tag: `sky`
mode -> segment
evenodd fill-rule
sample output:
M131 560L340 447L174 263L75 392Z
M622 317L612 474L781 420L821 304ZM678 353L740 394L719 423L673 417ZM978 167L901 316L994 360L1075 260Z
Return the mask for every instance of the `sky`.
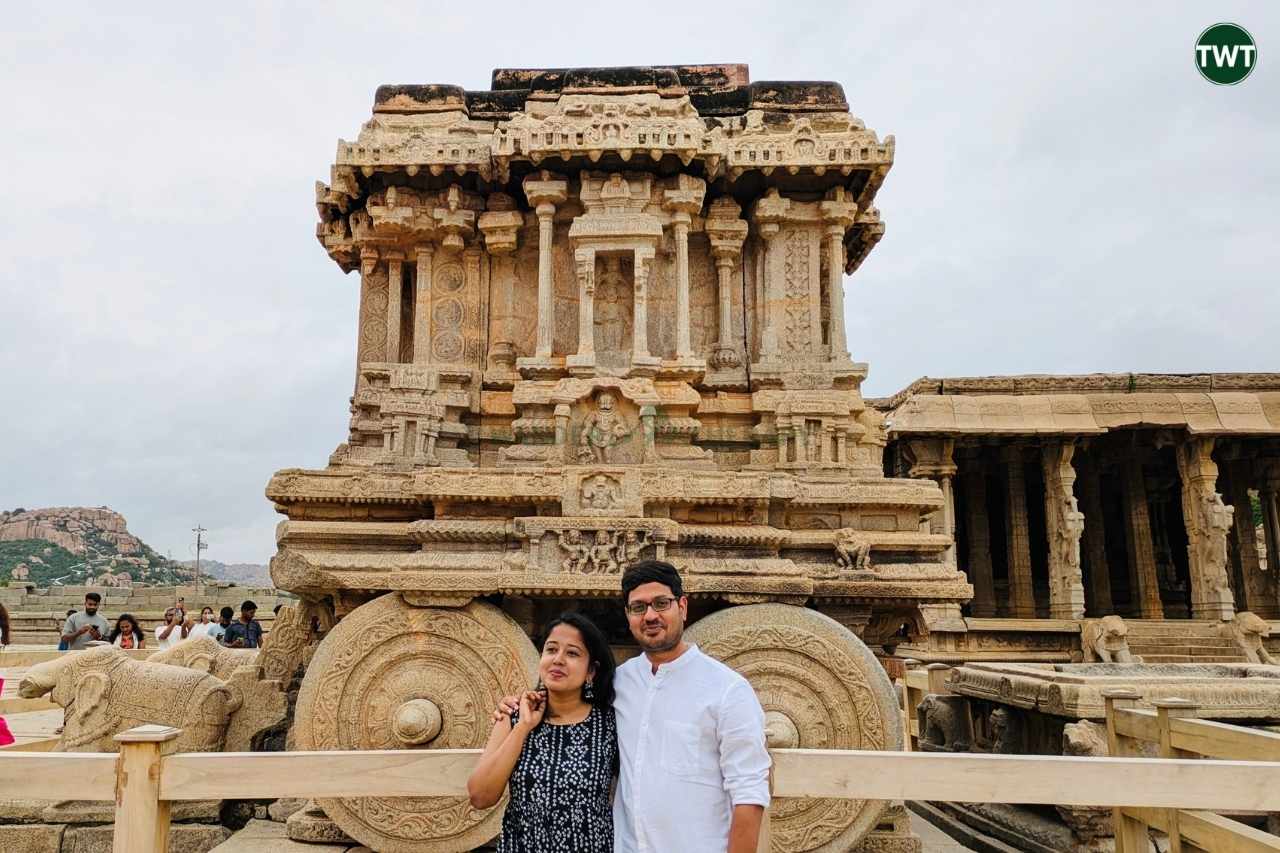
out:
M890 395L918 377L1031 373L1280 371L1280 58L1280 3L755 3L531 4L331 3L301 3L85 3L25 4L6 11L0 53L0 147L9 199L0 216L0 508L106 504L127 516L131 531L176 560L192 557L192 526L208 527L208 559L265 563L274 550L276 515L262 493L273 470L321 466L345 435L354 365L358 275L344 276L314 240L313 181L327 180L338 137L354 139L380 83L453 83L487 89L491 68L746 62L754 80L823 79L842 83L853 112L882 135L896 135L896 162L876 200L888 233L846 286L847 337L855 359L871 363L864 395ZM1193 66L1196 36L1218 21L1236 21L1253 33L1259 66L1240 86L1213 86Z

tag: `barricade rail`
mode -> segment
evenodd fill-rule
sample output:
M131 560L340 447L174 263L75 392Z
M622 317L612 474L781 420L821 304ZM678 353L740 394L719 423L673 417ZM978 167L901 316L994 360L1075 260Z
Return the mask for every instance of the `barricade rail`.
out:
M786 749L773 751L773 792L778 797L1110 806L1119 810L1133 839L1146 827L1166 827L1175 809L1184 850L1243 851L1280 851L1280 839L1245 827L1246 833L1226 825L1214 810L1280 811L1280 754L1268 752L1269 761L1169 758L1027 756ZM164 744L178 737L179 730L161 726L141 726L118 735L120 754L40 753L0 752L0 799L115 800L115 853L160 853L168 848L169 802L225 798L407 796L465 796L465 783L480 750L427 750L320 752L162 754ZM1153 712L1126 712L1114 715L1116 737L1150 734ZM1177 736L1182 750L1209 749L1202 741L1208 730L1192 727ZM1236 755L1248 750L1234 731L1227 739L1237 744ZM767 822L760 849L769 850Z

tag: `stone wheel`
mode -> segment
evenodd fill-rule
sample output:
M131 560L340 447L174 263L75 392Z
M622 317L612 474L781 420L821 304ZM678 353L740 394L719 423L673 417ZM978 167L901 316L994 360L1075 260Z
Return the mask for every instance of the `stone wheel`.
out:
M778 748L897 750L902 748L901 721L893 686L876 658L853 633L829 617L801 607L770 603L727 608L697 622L688 629L687 638L708 654L729 665L750 681L764 709L770 746ZM874 828L887 803L880 801L826 799L778 799L771 810L771 830L776 850L843 853Z
M490 715L500 697L528 689L535 682L538 658L531 642L514 621L492 605L475 602L461 608L418 608L406 603L399 593L390 593L357 608L328 633L311 660L299 693L295 715L295 738L301 750L344 750L483 747L491 728ZM452 853L471 850L498 835L505 801L491 810L474 810L465 798L369 798L319 799L328 817L355 840L382 853Z

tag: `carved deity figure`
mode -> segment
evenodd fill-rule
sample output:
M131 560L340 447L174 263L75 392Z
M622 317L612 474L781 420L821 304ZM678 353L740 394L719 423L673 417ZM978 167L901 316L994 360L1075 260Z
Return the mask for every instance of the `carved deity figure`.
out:
M582 490L582 499L584 504L591 509L610 509L616 506L618 501L618 485L614 480L602 474L598 474L583 481Z
M623 416L615 410L615 397L610 392L602 392L597 399L597 409L589 415L584 422L580 433L578 457L581 462L610 463L613 449L631 431Z
M603 574L613 574L619 571L619 562L616 555L617 545L615 535L605 530L598 530L595 537L595 544L591 547L589 560L592 572Z
M583 542L581 530L571 529L560 533L560 546L566 553L566 557L562 560L561 567L563 571L571 573L585 573L587 569L591 547Z
M1201 540L1203 563L1214 590L1228 589L1227 572L1227 537L1233 521L1234 508L1225 505L1220 494L1215 492L1208 492L1202 496L1201 507L1202 518L1201 529L1204 533Z

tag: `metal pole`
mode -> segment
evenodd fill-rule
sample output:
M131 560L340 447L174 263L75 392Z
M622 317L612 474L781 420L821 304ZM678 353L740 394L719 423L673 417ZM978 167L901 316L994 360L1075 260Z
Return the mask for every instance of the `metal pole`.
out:
M192 530L196 535L195 569L196 573L196 585L197 593L199 593L201 586L200 552L206 547L202 541L202 534L207 530L198 524Z

